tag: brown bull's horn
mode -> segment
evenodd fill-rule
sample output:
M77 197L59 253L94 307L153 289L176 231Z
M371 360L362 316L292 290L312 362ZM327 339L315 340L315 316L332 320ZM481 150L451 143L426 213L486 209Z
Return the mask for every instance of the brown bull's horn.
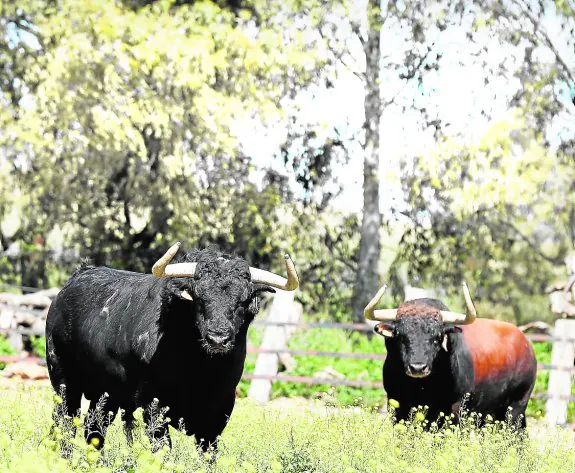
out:
M364 315L365 319L370 320L378 320L382 321L389 320L395 320L397 313L397 309L374 309L382 297L388 286L384 284L364 309Z
M250 271L252 282L265 284L282 290L291 291L295 290L299 285L299 279L293 262L288 254L284 254L287 273L287 279L274 273L273 273L257 268L249 267Z
M451 323L461 325L465 325L470 324L474 322L477 316L476 310L472 301L466 282L462 283L463 292L467 307L466 314L459 313L446 311L440 311L443 321L447 323Z
M465 314L447 311L440 311L443 322L464 325L470 324L474 322L477 316L476 310L472 301L467 285L464 281L462 284L464 297L466 302L467 309L467 313ZM374 309L382 297L388 285L383 285L377 293L364 309L364 317L368 320L378 320L382 321L391 320L395 320L397 315L397 309Z
M198 263L183 263L169 264L178 251L181 244L180 242L176 242L152 267L152 273L158 277L194 277L196 267Z

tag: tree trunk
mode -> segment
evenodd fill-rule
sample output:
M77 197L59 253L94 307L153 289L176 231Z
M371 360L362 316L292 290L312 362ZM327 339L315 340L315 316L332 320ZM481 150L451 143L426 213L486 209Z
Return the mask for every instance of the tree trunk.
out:
M379 87L380 67L380 42L381 20L379 10L379 0L369 0L368 7L369 28L368 37L364 44L366 60L365 87L365 140L364 153L363 212L359 258L359 268L354 289L352 308L352 316L354 321L363 321L363 309L379 287L380 281L379 269L381 216L379 206L379 137L381 102Z

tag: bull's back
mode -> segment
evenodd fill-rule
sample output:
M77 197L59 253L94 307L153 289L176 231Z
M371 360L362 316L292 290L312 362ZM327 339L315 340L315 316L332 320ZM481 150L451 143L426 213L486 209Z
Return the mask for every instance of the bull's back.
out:
M515 326L509 323L495 320L478 318L474 323L462 327L463 331L463 338L470 355L474 371L475 385L503 380L516 379L528 383L535 379L536 369L536 358L531 344L524 334Z
M148 307L152 311L154 303L153 285L148 275L104 268L88 268L73 275L59 293L51 307L47 319L47 329L64 335L69 338L78 337L86 337L91 338L96 335L102 330L111 329L130 322L137 322L137 315L144 316L141 311ZM81 332L85 327L90 334Z
M126 377L126 368L134 357L134 352L142 358L151 357L154 346L158 338L158 324L150 323L150 319L157 315L158 294L159 290L151 276L106 268L88 268L79 271L72 276L53 302L47 317L46 331L47 341L53 352L50 359L71 377L82 380L82 384L100 383L105 380L115 384L124 382Z

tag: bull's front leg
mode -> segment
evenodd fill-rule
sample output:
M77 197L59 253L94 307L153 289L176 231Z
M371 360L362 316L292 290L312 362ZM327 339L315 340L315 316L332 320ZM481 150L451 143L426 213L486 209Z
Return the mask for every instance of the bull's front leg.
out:
M92 399L85 420L85 437L86 441L98 449L103 449L105 438L108 427L113 421L119 407L117 400L109 398L108 394L104 394L98 399Z
M212 449L217 451L219 437L224 430L231 416L235 402L235 389L231 395L219 400L219 402L212 404L209 409L203 411L196 418L194 424L193 433L199 446L204 453Z

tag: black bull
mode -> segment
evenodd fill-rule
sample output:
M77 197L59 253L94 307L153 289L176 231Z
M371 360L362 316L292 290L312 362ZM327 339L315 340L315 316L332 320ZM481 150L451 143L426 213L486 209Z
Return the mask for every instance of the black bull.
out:
M246 338L248 327L258 311L258 296L264 291L275 292L271 285L280 288L283 278L248 266L244 260L210 250L190 252L183 259L188 265L177 264L168 266L164 275L165 263L157 274L165 276L171 266L179 271L185 266L187 272L192 262L191 277L163 277L84 265L72 275L54 301L48 313L46 330L47 362L51 383L58 393L65 384L64 409L72 417L79 409L82 394L91 402L84 427L86 439L102 447L107 427L114 416L108 417L104 424L96 422L96 404L103 398L105 414L123 409L127 436L130 441L134 409L144 407L144 421L151 426L152 404L156 398L161 406L169 406L166 421L147 431L152 438L165 439L171 445L168 433L168 423L175 427L184 427L187 434L194 435L203 450L214 444L225 427L234 407L236 387L242 375L246 353ZM287 254L289 291L297 287L297 276Z

